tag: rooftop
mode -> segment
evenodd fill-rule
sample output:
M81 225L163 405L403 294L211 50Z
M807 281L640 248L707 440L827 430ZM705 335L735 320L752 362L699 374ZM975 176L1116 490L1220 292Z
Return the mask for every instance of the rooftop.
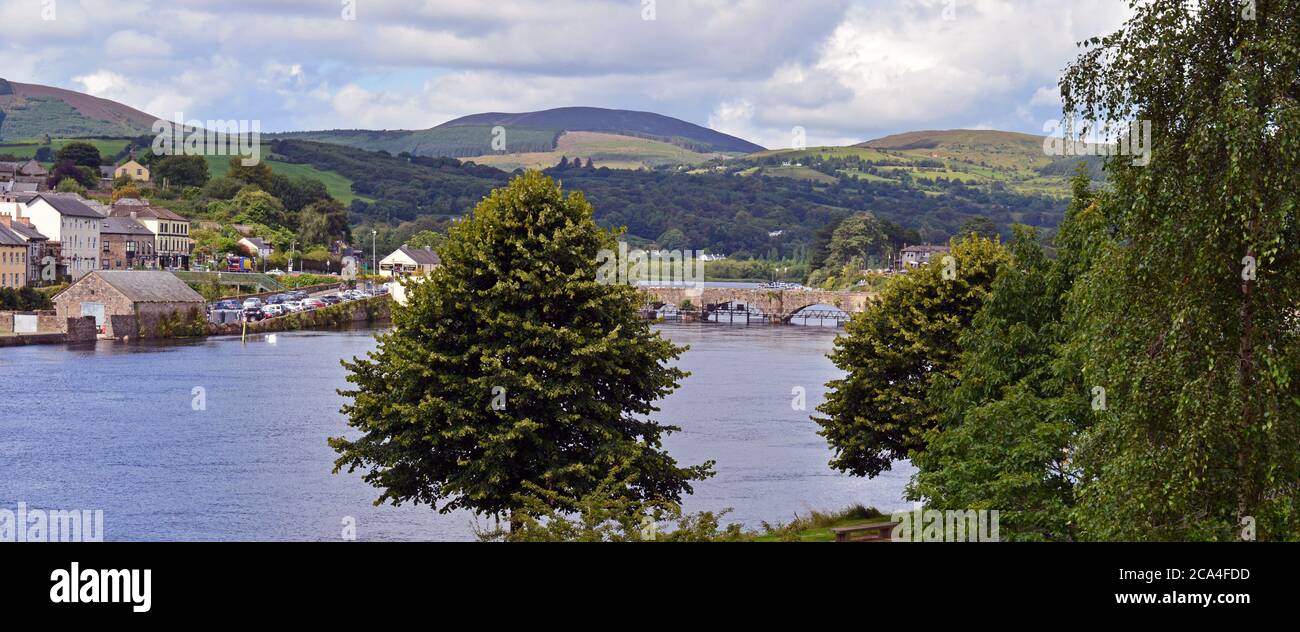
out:
M168 303L183 302L204 303L204 298L169 271L95 270L88 273L69 288L85 282L89 278L98 277L132 301L138 303ZM68 291L66 290L55 296L55 300Z
M428 247L417 249L404 245L397 249L419 265L441 265L440 257Z
M27 204L30 206L36 203L37 199L42 199L62 215L77 217L85 217L97 219L101 219L105 216L88 206L79 196L74 194L54 193L39 193Z

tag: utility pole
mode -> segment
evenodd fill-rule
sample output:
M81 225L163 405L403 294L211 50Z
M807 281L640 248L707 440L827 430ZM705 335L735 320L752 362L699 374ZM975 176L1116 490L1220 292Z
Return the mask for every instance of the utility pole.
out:
M372 251L371 274L377 274L377 268L378 264L377 255L376 242L377 230L372 230Z
M294 252L296 248L296 240L291 241L291 247L289 252L288 273L292 274L294 269L293 266Z

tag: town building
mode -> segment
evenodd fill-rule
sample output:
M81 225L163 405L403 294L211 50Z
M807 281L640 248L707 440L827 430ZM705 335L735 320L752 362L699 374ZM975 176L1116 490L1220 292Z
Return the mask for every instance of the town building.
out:
M144 225L129 217L111 216L104 219L101 231L102 250L101 259L101 268L107 270L138 269L157 269L157 256L154 250L154 234Z
M7 181L13 181L17 180L22 181L29 178L45 178L49 176L49 172L42 164L35 160L28 160L19 162L0 162L0 180Z
M28 285L37 285L43 282L55 283L60 277L58 263L58 248L49 246L49 239L32 226L28 217L13 217L17 213L0 211L0 225L22 239L27 249L27 267L26 276ZM49 268L47 272L43 269L47 264Z
M163 271L98 270L87 274L54 297L56 315L63 323L68 318L93 316L101 333L111 337L160 337L170 335L188 323L204 321L205 299L172 273Z
M114 180L125 176L134 181L150 181L150 173L149 169L132 159L121 165L117 166L113 173Z
M274 250L272 245L257 237L244 237L239 240L238 245L243 252L247 255L259 259L264 259L272 255Z
M26 241L16 233L0 224L0 287L15 289L24 288L28 283L28 249Z
M61 263L72 280L76 280L93 270L99 269L100 243L100 229L104 216L90 207L75 193L47 193L36 194L27 201L21 215L29 218L32 225L51 240L59 242Z
M428 274L442 264L438 255L427 247L418 249L404 245L380 261L379 268L381 276L406 276L411 275L422 276Z
M166 208L152 205L146 200L134 198L124 198L114 203L110 212L111 216L128 217L141 223L154 234L154 251L157 257L158 267L166 269L189 269L190 261L193 249L193 241L190 237L190 221Z
M928 264L934 257L949 252L949 247L940 245L915 245L903 247L896 261L895 269L905 270Z

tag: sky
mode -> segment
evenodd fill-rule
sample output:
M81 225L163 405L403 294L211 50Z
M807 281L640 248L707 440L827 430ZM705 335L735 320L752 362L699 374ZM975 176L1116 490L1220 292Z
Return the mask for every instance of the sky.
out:
M9 0L0 0L0 78L67 88L118 101L165 119L260 120L264 131L324 129L422 129L478 112L521 112L575 105L652 111L716 129L773 148L793 146L801 129L807 145L845 145L905 131L964 128L1042 133L1045 121L1060 118L1057 78L1078 52L1077 41L1115 31L1130 12L1125 0Z

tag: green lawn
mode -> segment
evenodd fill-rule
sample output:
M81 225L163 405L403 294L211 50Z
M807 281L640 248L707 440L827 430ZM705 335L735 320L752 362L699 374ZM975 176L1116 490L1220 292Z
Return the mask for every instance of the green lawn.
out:
M320 180L325 186L329 194L348 206L354 199L361 199L368 202L372 200L357 195L351 190L352 181L336 172L319 170L311 165L290 163L266 159L270 152L269 146L264 145L262 156L270 166L274 172L291 177L303 176ZM229 156L205 156L209 167L209 173L213 179L223 177L229 170Z

